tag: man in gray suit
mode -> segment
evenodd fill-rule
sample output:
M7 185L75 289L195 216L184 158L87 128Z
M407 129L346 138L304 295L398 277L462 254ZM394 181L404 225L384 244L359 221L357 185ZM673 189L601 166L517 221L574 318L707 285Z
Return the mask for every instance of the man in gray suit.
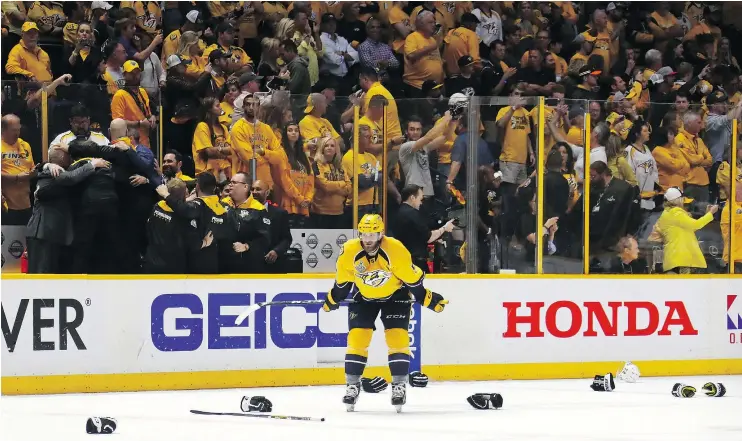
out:
M34 194L35 200L32 215L27 227L28 272L49 274L62 273L66 272L62 266L64 250L71 245L73 238L73 217L70 204L70 188L82 182L93 173L96 168L110 167L110 163L100 158L92 159L88 164L69 172L63 170L69 166L69 157L63 150L53 149L49 153L50 164L47 164L39 174Z

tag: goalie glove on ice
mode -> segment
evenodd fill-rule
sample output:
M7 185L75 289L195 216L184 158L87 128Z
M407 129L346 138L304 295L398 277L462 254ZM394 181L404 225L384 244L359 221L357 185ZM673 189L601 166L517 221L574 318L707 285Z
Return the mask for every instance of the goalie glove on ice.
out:
M364 392L369 393L378 393L384 390L388 387L388 382L383 378L378 376L374 378L367 378L365 377L361 378L361 386Z
M252 396L254 397L243 396L240 407L243 412L272 412L272 402L263 396Z
M722 383L715 383L709 382L704 384L703 388L704 392L707 396L714 397L722 397L726 394L726 390Z
M414 371L409 374L409 382L412 387L426 387L428 383L428 376L419 371Z
M476 409L482 410L489 409L498 409L502 407L503 403L503 399L501 395L497 393L477 393L468 397L467 396L467 401L470 405Z
M615 389L615 385L612 373L607 373L605 376L597 375L594 378L593 383L589 386L595 391L601 391L610 392Z
M690 386L680 383L676 383L673 387L672 391L672 395L676 397L689 398L693 397L696 392L696 387Z
M117 423L115 419L108 417L92 417L87 419L86 426L86 432L89 434L110 434L114 432L117 426Z

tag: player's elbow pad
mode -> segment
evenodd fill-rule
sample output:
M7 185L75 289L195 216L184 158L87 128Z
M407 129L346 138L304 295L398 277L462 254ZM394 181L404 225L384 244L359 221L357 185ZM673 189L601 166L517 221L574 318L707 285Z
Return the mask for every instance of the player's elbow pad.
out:
M352 287L352 282L338 283L336 282L331 290L329 294L332 298L333 303L337 303L341 302L347 298L349 294Z

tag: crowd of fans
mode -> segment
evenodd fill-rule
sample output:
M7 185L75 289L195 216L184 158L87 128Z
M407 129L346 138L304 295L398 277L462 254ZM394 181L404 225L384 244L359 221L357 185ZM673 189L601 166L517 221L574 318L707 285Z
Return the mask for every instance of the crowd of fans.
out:
M704 271L712 259L695 232L711 224L724 251L712 271L742 259L740 250L729 251L730 210L742 210L742 203L732 200L732 121L742 119L738 38L742 29L742 8L738 2L201 2L3 2L2 165L3 223L28 224L28 251L32 272L263 272L290 253L284 232L290 228L352 228L353 183L357 183L359 215L387 209L391 235L396 235L394 217L403 201L403 188L413 184L422 188L422 203L415 203L433 228L456 216L458 229L446 228L447 246L438 268L456 269L469 247L477 246L480 272L514 267L520 272L532 271L536 244L543 239L545 257L589 261L593 272ZM537 226L537 161L544 162L544 226ZM478 187L467 190L465 167L476 145ZM543 155L539 156L537 97L546 97ZM473 96L483 97L477 127L469 127ZM478 243L461 246L461 228L476 228ZM478 202L478 219L461 219L464 204ZM665 249L664 258L638 252L652 243ZM582 203L585 173L591 177L589 208ZM51 144L42 146L41 124L48 124ZM590 231L583 233L583 208L590 209ZM589 256L583 256L583 236L590 237ZM584 147L588 132L591 151L586 165ZM175 261L170 250L184 250Z

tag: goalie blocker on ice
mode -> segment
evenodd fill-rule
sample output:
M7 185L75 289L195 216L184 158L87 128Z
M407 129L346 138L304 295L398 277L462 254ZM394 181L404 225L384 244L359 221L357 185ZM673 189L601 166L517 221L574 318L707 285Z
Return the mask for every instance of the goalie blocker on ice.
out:
M412 261L410 253L398 240L384 236L384 226L382 218L375 214L366 214L360 221L358 227L360 238L346 241L338 258L336 280L323 306L324 311L331 311L339 308L341 302L352 294L355 302L349 305L349 332L345 362L346 394L343 401L351 412L358 399L361 386L360 382L367 360L369 347L375 327L374 323L379 313L385 329L385 336L388 348L388 361L392 378L392 403L399 412L406 401L406 383L408 378L410 355L408 329L411 312L410 304L394 301L409 299L411 294L417 302L436 312L441 312L448 302L441 295L425 289L423 285L424 274Z

